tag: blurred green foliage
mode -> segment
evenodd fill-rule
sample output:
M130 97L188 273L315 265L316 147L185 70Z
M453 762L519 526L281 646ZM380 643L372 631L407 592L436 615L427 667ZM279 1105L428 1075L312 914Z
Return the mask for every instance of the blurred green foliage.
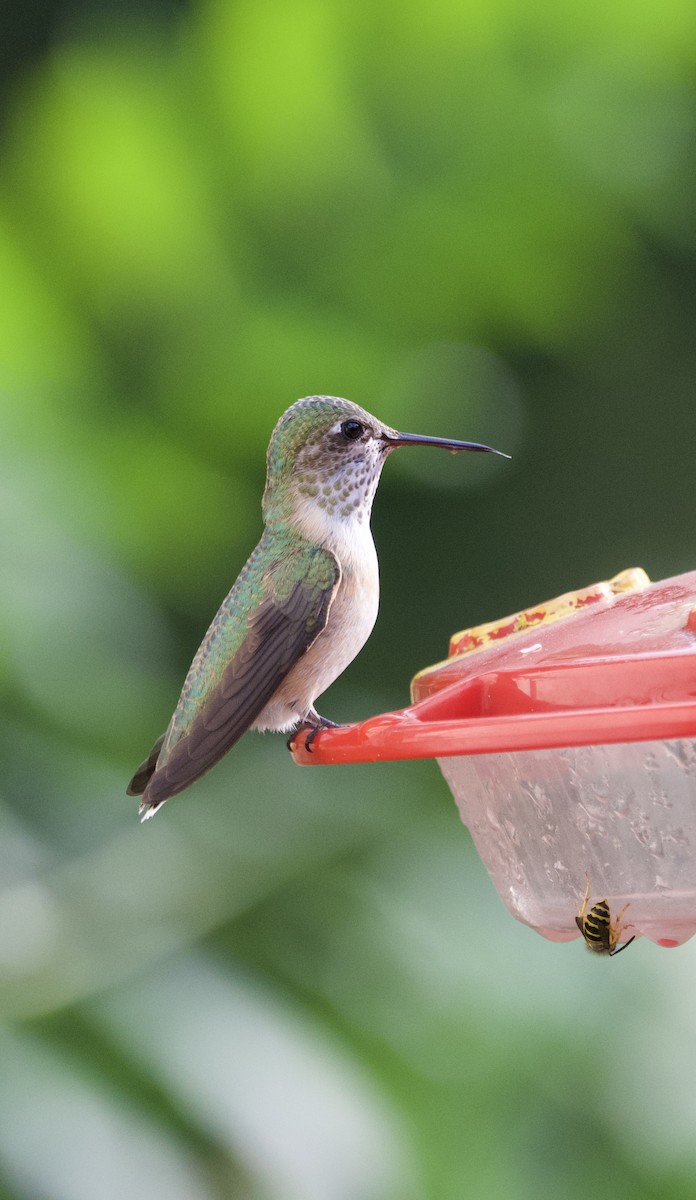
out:
M356 719L406 702L411 674L444 654L449 633L640 563L656 578L692 567L696 247L696 10L691 0L535 3L341 4L330 0L197 0L188 5L6 5L0 148L0 752L0 1197L9 1199L410 1200L691 1197L695 1189L693 949L672 957L643 942L608 970L573 946L551 946L509 919L486 877L433 763L298 771L278 738L250 736L197 788L142 828L124 784L169 717L185 670L210 618L259 534L265 442L280 412L299 395L346 394L401 429L482 440L514 453L512 464L403 452L388 463L373 521L384 576L381 617L370 644L321 706L338 719Z

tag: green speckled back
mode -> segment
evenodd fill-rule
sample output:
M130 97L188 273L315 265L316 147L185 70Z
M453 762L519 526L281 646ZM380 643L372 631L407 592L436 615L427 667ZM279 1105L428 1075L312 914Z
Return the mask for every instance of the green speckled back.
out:
M176 709L169 726L158 765L164 765L173 747L190 729L212 691L218 686L225 671L239 650L247 635L249 622L262 602L271 596L281 605L300 578L319 592L334 587L336 566L334 557L320 547L313 545L288 526L278 525L271 530L266 529L215 616L189 669Z

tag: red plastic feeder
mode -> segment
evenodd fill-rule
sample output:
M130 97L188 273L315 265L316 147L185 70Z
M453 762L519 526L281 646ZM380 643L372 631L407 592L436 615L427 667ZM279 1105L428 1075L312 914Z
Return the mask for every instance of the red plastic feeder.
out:
M652 584L642 570L633 568L610 581L566 595L520 614L453 636L448 659L419 673L412 682L412 706L342 729L321 731L308 754L300 737L293 752L297 762L309 765L436 757L479 852L503 900L514 916L552 940L563 941L580 936L575 919L589 877L591 904L607 898L612 916L628 903L626 936L643 934L663 946L676 946L696 934L696 571Z

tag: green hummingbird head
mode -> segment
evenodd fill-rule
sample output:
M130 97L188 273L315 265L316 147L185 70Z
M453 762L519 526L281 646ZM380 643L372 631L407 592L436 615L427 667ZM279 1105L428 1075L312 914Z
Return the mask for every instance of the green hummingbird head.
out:
M388 452L390 436L398 437L395 431L384 425L365 410L348 400L330 396L311 396L297 401L282 415L273 432L267 452L267 478L263 501L264 517L267 523L275 517L286 520L300 510L315 509L329 520L368 519L379 476Z
M372 503L383 465L392 450L404 445L434 445L455 452L470 450L501 453L481 444L399 433L350 400L332 396L310 396L297 401L281 416L272 434L267 453L267 477L263 500L264 518L267 524L297 520L304 526L348 521L369 522Z

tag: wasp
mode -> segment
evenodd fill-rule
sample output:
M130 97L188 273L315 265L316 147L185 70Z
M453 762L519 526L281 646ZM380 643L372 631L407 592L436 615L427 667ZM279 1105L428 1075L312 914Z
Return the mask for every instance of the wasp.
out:
M613 956L626 948L635 938L635 934L621 946L617 948L623 931L631 927L628 923L622 923L622 918L629 905L626 903L612 923L609 906L605 898L588 909L590 885L589 877L586 875L587 883L582 905L575 919L577 925L585 940L588 949L595 953Z

